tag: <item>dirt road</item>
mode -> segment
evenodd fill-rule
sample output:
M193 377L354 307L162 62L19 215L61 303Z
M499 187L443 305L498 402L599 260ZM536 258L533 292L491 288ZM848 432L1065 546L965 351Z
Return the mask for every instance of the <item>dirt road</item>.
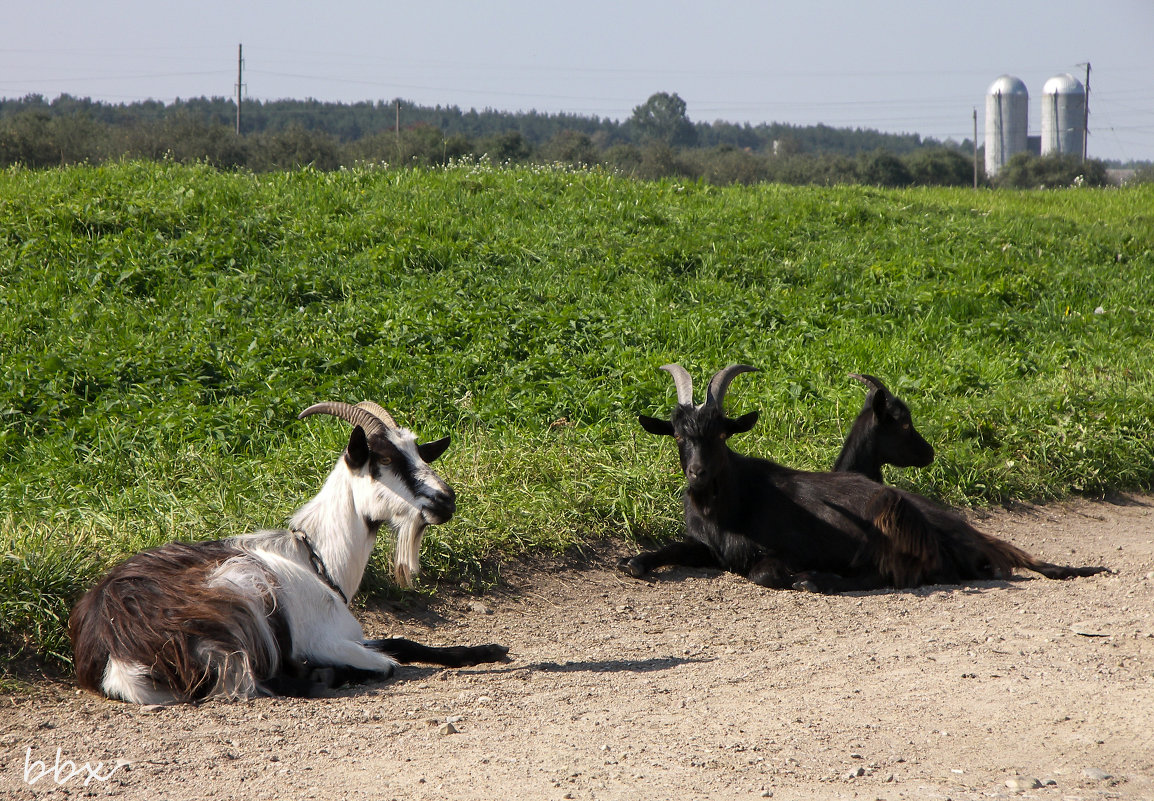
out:
M388 683L343 690L319 700L272 699L151 709L100 700L59 682L0 698L0 796L5 798L262 799L318 798L445 799L916 799L1154 799L1154 497L975 514L977 525L1055 563L1106 564L1116 572L1064 583L1023 575L1012 581L829 597L763 590L731 575L701 570L662 571L651 583L620 576L610 568L623 545L590 554L586 565L517 565L506 570L506 588L481 599L443 594L421 609L363 611L369 636L405 635L435 644L499 642L513 649L510 663L455 671L410 666Z

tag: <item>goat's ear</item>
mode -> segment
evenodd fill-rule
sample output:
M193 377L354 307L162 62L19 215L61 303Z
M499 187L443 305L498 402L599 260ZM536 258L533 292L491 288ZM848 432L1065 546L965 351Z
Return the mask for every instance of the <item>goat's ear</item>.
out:
M759 411L755 410L735 419L728 419L726 422L726 430L729 435L747 432L752 429L759 417Z
M418 452L423 461L427 463L431 463L441 456L449 446L451 437L447 436L442 438L428 443L420 444L417 447Z
M345 461L351 469L359 469L366 464L370 456L370 450L364 430L359 426L355 426L351 435L348 446L345 452Z
M883 419L886 413L888 404L888 393L881 389L872 390L872 396L869 400L872 409L875 416L879 421Z
M669 421L651 417L644 415L638 415L639 424L648 432L656 435L671 436L675 435L672 423Z

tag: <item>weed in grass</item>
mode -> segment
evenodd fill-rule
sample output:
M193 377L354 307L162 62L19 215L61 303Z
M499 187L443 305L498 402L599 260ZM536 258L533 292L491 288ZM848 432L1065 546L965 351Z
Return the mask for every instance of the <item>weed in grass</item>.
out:
M66 635L67 620L72 604L97 578L104 562L94 546L47 526L27 526L7 517L0 528L0 643L7 659L12 659L30 652L61 663L70 661L70 648Z

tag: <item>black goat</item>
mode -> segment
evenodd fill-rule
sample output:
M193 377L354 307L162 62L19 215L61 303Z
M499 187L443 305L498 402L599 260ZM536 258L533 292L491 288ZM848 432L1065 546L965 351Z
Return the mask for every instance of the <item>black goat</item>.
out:
M851 378L859 380L869 388L863 407L853 424L833 468L834 472L856 472L882 483L882 465L889 464L899 467L927 467L934 459L934 449L914 427L908 406L900 399L893 395L879 379L867 374L850 374Z
M663 366L674 377L679 402L668 421L641 415L638 422L650 433L675 437L687 485L683 495L686 539L618 562L620 569L637 578L662 565L707 566L733 571L762 586L828 592L951 583L1006 576L1020 566L1054 579L1092 575L1106 568L1057 566L1037 559L1014 546L978 531L959 515L910 492L882 484L852 472L812 473L790 469L770 461L737 454L725 444L730 436L750 430L759 416L756 410L735 419L724 415L723 398L734 376L756 368L735 364L717 373L709 383L705 403L694 406L691 376L676 364Z

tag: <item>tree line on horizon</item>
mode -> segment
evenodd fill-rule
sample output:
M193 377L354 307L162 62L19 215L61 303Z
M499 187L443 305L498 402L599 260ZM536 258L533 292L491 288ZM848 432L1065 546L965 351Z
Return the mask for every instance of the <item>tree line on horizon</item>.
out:
M940 141L913 134L891 134L873 130L767 123L693 122L683 101L675 92L653 94L624 121L562 113L516 112L420 106L403 100L335 104L313 100L244 101L237 136L235 100L220 97L113 104L63 94L50 102L40 95L0 101L0 166L19 165L36 168L131 158L205 162L223 169L247 169L257 172L305 167L328 170L368 163L405 167L445 165L453 160L485 157L496 163L558 163L575 166L601 166L642 179L676 177L719 184L754 183L970 186L974 181L973 141ZM989 182L979 164L979 181L984 185L1019 186L1103 185L1108 181L1104 162L1020 156Z

